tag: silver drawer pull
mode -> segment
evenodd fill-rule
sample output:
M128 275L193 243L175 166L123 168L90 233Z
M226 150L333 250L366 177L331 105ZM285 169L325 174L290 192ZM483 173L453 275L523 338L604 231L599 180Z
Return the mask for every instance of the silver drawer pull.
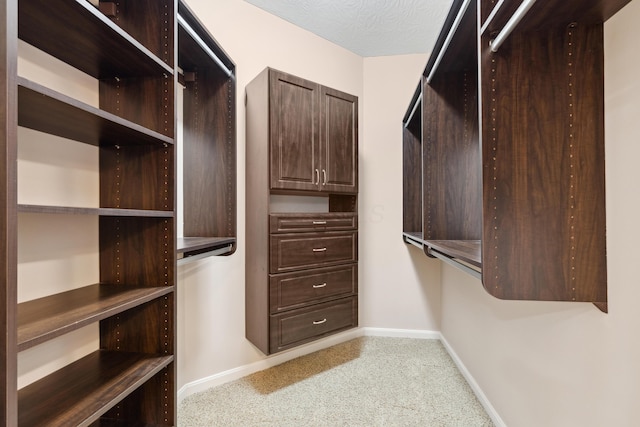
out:
M325 282L321 284L317 284L313 285L313 288L322 288L327 286L327 283Z
M315 252L324 252L328 249L325 247L323 248L313 248L312 251Z
M324 323L328 320L325 318L319 321L313 321L314 326L315 325L319 325Z
M328 223L325 221L313 221L313 225L325 225Z

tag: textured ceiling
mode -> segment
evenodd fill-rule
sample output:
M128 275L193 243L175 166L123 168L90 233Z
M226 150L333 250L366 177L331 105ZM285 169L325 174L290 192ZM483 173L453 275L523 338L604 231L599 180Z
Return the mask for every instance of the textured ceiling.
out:
M365 57L420 53L428 53L434 44L452 0L244 0L249 3L316 34L357 54Z

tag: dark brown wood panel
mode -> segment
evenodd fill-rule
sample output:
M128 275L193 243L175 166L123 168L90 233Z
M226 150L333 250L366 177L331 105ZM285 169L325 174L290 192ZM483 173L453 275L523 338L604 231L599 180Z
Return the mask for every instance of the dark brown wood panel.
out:
M235 82L217 69L204 68L197 71L193 82L188 82L184 91L183 146L183 166L184 236L232 237L236 236L236 174L235 123L235 109L229 107L235 104Z
M312 341L337 332L357 326L358 322L357 315L357 297L350 297L345 299L338 300L327 303L315 305L306 309L295 310L272 316L270 320L271 352L274 353L307 342Z
M150 287L169 286L174 285L175 253L175 232L173 226L173 220L150 218L108 217L101 217L99 221L100 247L100 282L105 284L146 286Z
M164 61L169 67L173 67L173 53L174 33L173 28L174 0L120 0L116 2L116 15L110 19L128 34L147 48L156 56Z
M19 426L61 425L87 426L154 375L163 369L173 360L173 356L156 356L132 353L97 351L20 390L19 395Z
M176 364L175 360L137 388L128 396L103 415L99 421L91 427L128 427L132 426L149 427L176 426L176 406L172 397L176 394L175 386ZM163 392L158 395L158 391Z
M173 139L175 130L174 109L174 78L170 73L156 77L134 78L109 78L100 80L99 88L100 108L118 116L169 137Z
M353 194L329 194L329 212L347 212L356 213L358 212L357 195Z
M430 85L425 83L423 90L424 113L423 124L423 144L424 238L428 240L481 240L482 218L482 194L480 165L481 161L478 134L477 93L477 80L476 69L441 76Z
M357 232L326 232L322 233L273 234L270 238L270 274L281 273L299 269L336 265L356 262L358 258Z
M483 126L483 148L484 212L483 283L488 292L500 298L521 299L606 302L606 269L604 164L603 25L579 25L531 34L514 34L496 55L483 51L482 63L484 80L482 88L483 117L489 125Z
M175 354L174 323L174 307L173 303L175 296L172 292L161 297L103 320L100 323L100 348L109 350L169 355Z
M141 44L99 12L90 2L83 0L30 0L19 2L19 35L21 39L84 72L96 78L131 77L131 76L173 74L173 70L159 58L151 53Z
M579 22L585 25L600 24L608 19L631 0L584 0L577 2L560 0L538 1L525 16L517 28L517 32L525 32L552 29L566 26L571 23L575 22Z
M254 78L246 87L246 190L245 194L246 208L245 233L247 237L245 271L245 334L248 340L265 354L269 354L269 308L268 281L269 257L269 198L270 192L269 163L269 107L268 103L269 79L269 70L267 69Z
M173 146L105 146L100 148L100 206L106 208L141 209L173 211L174 203L174 153Z
M53 295L22 303L18 305L18 351L22 351L41 343L147 302L153 299L161 297L172 291L172 287L142 288L123 286L93 284L86 287Z
M270 233L304 232L323 231L329 231L352 230L358 228L358 218L356 213L349 212L345 213L335 212L330 213L296 213L284 214L282 213L269 215L270 224L269 229Z
M320 152L319 145L319 106L320 88L318 84L274 70L269 70L270 85L269 90L270 130L270 181L272 189L309 190L318 190L322 178L319 163Z
M17 359L16 355L17 335L16 303L17 299L17 217L16 213L17 195L16 185L17 169L17 114L15 107L18 101L17 90L17 1L4 1L0 6L0 216L0 284L0 328L3 332L0 337L0 425L15 425L17 421Z
M319 134L321 151L320 158L320 172L321 190L334 193L357 193L358 189L358 97L322 86L320 92L320 129Z
M299 272L271 275L269 279L270 295L270 309L272 314L279 312L301 307L309 304L322 302L327 300L357 294L358 276L357 264L343 266L310 270Z
M406 118L407 121L403 123L403 140L402 138L403 149L403 232L418 232L422 237L423 225L423 217L422 212L423 206L423 191L422 184L423 170L422 163L423 159L422 152L422 102L421 98L422 92L422 83L421 81L409 107ZM413 116L407 117L411 112L413 112Z

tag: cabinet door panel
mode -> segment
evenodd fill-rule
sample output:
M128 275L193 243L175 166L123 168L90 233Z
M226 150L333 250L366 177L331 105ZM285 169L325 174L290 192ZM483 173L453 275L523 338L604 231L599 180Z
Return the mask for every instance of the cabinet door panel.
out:
M271 147L270 153L271 179L271 189L317 190L320 173L318 162L319 151L318 146L318 101L319 85L284 73L271 71L270 75Z
M357 131L358 123L357 116L358 102L357 97L326 87L321 87L321 94L320 121L321 126L320 133L322 165L321 172L321 190L329 192L337 192L356 193L358 188L357 170L358 160L358 140Z

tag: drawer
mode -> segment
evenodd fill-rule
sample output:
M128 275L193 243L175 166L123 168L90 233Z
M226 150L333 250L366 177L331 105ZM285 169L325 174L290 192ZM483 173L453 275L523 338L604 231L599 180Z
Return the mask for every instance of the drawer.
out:
M274 274L292 271L300 269L316 268L348 263L357 261L357 232L334 232L278 234L270 235L270 273Z
M304 232L325 231L356 230L358 226L356 213L348 213L339 212L335 213L283 214L270 214L270 233Z
M291 309L298 308L311 303L316 303L331 299L357 294L358 271L356 263L344 266L306 270L300 272L279 274L270 276L270 310L272 314Z
M272 353L326 336L347 329L357 326L357 296L356 296L316 305L308 308L291 311L276 315L272 315L270 321L270 352Z

